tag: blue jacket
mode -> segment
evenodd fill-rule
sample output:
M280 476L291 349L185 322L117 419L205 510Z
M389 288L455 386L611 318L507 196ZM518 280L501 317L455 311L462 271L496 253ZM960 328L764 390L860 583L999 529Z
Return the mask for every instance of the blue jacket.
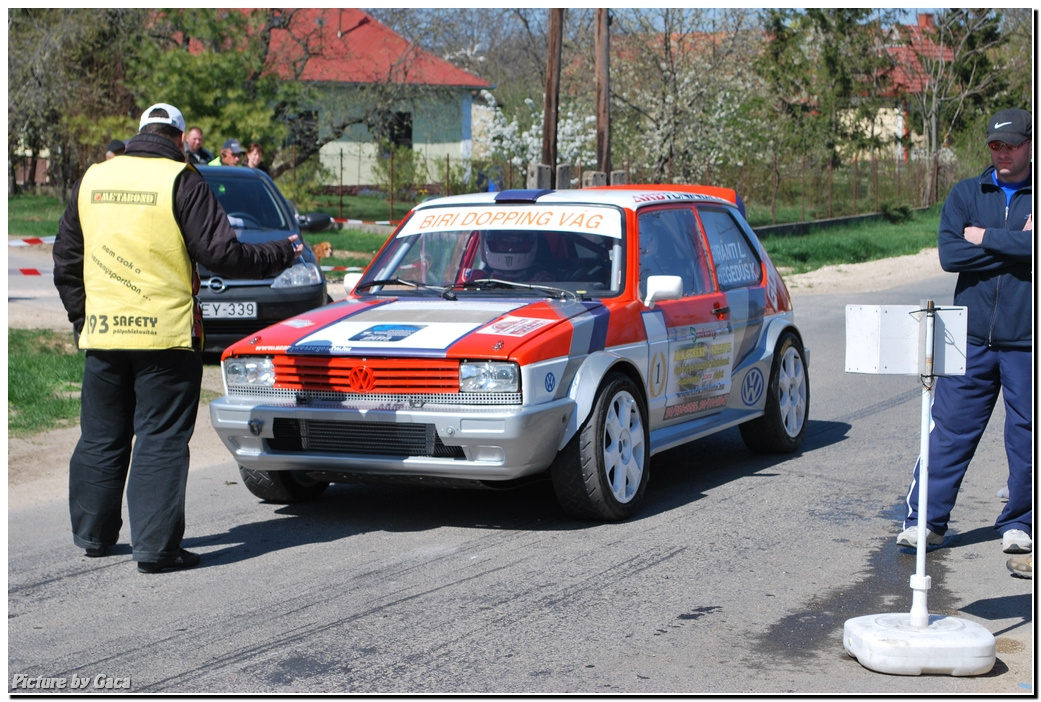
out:
M1028 185L1015 193L1006 207L1006 193L995 183L991 166L980 177L963 180L954 186L942 208L938 238L939 258L943 270L959 273L953 303L968 308L968 340L972 343L1000 347L1032 348L1033 309L1032 272L1033 231L1024 231L1023 227L1032 212L1032 186ZM964 239L964 230L968 225L986 229L981 246Z

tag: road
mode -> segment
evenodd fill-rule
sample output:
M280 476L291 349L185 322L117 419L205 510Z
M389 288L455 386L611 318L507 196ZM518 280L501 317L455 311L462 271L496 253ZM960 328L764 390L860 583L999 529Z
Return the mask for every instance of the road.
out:
M999 407L962 488L947 546L929 553L929 612L974 620L996 635L998 659L993 671L980 677L894 676L872 672L844 654L841 638L844 620L866 614L909 611L915 555L894 545L904 491L918 451L921 392L913 377L852 375L844 372L844 305L849 304L913 304L927 298L949 303L953 278L945 275L871 294L797 294L797 318L811 350L811 420L802 452L788 457L756 456L745 449L735 429L655 458L646 506L638 517L618 525L575 522L562 517L546 484L501 493L376 486L334 486L316 503L288 507L259 503L241 484L234 462L211 440L193 447L185 546L204 555L198 569L153 576L137 574L125 541L108 559L87 559L72 545L64 496L8 505L8 679L42 678L128 686L132 693L320 693L843 694L1034 694L1033 582L1010 577L993 523L1002 505L995 495L1007 476L1000 431L1004 413ZM23 295L11 285L8 310ZM50 457L57 466L67 465L66 454Z

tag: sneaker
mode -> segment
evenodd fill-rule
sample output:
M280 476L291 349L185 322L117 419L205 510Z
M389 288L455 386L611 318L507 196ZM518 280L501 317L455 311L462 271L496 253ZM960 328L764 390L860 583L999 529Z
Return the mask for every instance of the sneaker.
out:
M1032 540L1030 536L1023 531L1018 529L1011 529L1003 533L1003 551L1006 553L1032 553Z
M92 558L97 558L106 556L108 552L108 547L104 546L98 547L89 547L85 549L85 556Z
M1026 555L1014 556L1007 561L1007 568L1014 576L1032 580L1032 553Z
M917 548L918 528L916 524L903 530L898 536L896 542L898 546ZM932 545L934 546L942 544L944 540L944 536L935 533L926 528L927 545Z
M1009 492L1007 486L1001 488L997 491L996 496L1003 501L1008 501L1009 497Z
M137 568L140 573L155 574L170 569L184 569L193 567L199 564L201 559L199 555L181 548L176 555L154 562L138 562Z

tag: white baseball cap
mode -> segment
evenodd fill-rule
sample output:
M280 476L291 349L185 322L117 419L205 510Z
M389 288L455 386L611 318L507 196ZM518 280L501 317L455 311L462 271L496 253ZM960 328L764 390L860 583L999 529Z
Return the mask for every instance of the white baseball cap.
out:
M183 132L185 131L185 121L181 112L174 106L164 103L157 103L146 109L142 114L139 127L139 130L149 124L162 124L172 126ZM156 116L148 116L154 111L158 109L163 109L169 115L168 117Z

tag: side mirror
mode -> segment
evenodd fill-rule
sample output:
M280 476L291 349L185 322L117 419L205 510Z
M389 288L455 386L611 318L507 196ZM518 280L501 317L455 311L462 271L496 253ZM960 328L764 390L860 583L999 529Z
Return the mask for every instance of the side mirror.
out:
M344 277L343 283L345 292L349 297L354 288L360 280L364 272L347 272Z
M646 282L646 298L643 303L649 308L653 308L655 302L659 300L672 300L681 298L683 294L683 281L680 276L664 275L651 275Z
M322 231L331 227L333 220L331 216L327 214L319 212L316 212L305 215L298 215L298 219L300 226L303 231L314 232Z

